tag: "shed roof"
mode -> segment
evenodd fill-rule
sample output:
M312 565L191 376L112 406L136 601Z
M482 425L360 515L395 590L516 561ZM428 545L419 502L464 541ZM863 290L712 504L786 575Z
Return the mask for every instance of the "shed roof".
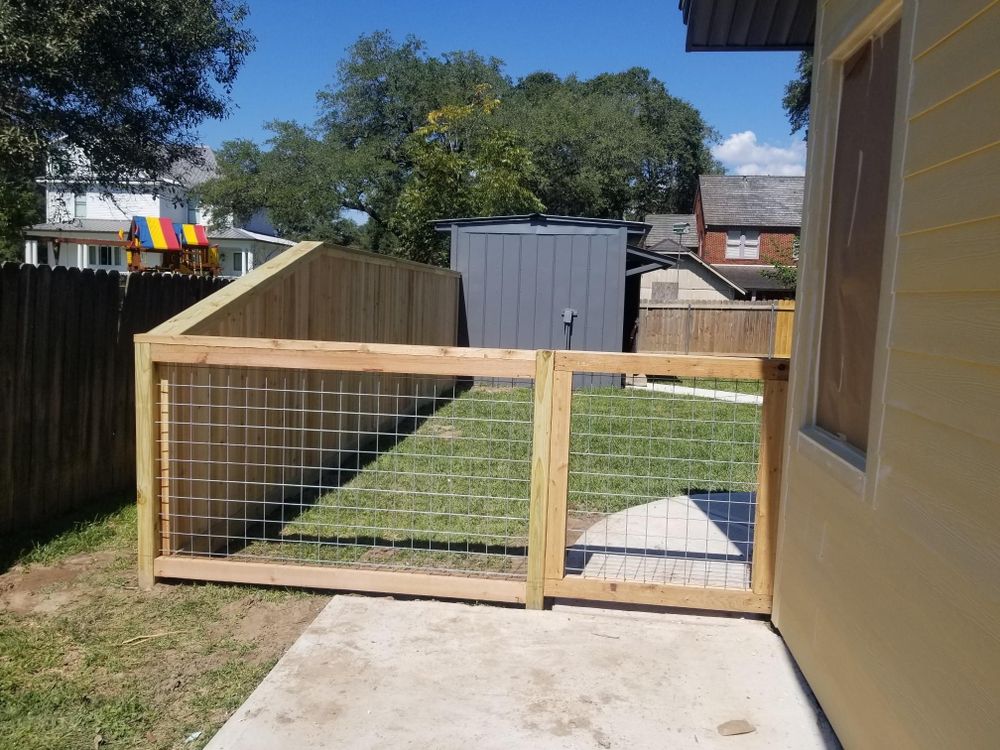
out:
M817 5L816 0L680 0L679 5L687 28L686 51L773 50L804 50L813 47Z
M801 224L805 178L800 176L751 176L729 175L700 175L699 182L702 209L706 226L733 226L799 228Z
M665 239L677 240L678 236L673 225L687 223L688 227L680 236L679 240L680 244L689 249L697 249L698 241L695 214L651 214L645 216L645 222L649 224L651 228L646 240L646 246L651 247Z
M559 225L569 226L626 228L630 243L639 243L635 238L644 238L650 229L650 225L644 222L588 217L579 217L552 215L535 213L530 214L483 217L463 217L443 219L432 222L437 231L448 231L453 226L468 226L498 224L512 225L523 224L536 226Z

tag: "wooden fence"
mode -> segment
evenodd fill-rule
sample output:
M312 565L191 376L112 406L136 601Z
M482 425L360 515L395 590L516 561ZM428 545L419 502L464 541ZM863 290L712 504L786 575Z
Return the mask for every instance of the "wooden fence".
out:
M201 278L154 274L131 274L125 279L115 272L7 263L0 268L0 513L0 534L27 528L108 495L131 492L135 481L134 442L135 419L133 338L222 287L226 282Z
M691 354L709 354L723 356L761 356L790 357L795 305L793 300L779 300L772 302L734 302L646 303L640 308L638 350L642 352L657 352Z

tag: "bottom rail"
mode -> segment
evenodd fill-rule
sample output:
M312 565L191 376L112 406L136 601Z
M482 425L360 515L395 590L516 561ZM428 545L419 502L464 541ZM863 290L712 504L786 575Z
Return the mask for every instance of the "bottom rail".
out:
M772 596L752 592L732 589L687 587L682 585L654 584L624 581L613 581L571 577L560 579L545 579L544 596L602 602L685 608L716 611L770 614Z
M488 579L406 572L350 569L320 566L293 565L161 556L154 561L154 573L159 578L187 579L220 582L269 585L445 598L523 604L525 600L525 583L521 581Z

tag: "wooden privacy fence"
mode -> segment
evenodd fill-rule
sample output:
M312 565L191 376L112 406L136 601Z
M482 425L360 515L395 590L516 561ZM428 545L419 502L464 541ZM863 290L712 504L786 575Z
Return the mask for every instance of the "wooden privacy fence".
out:
M110 494L131 492L135 482L134 441L134 371L133 338L222 287L227 282L196 277L153 274L131 274L125 279L115 272L7 263L0 268L0 464L0 534L21 530Z
M731 302L645 303L640 307L638 349L643 352L664 352L688 354L710 354L724 356L751 356L790 357L795 305L794 300L778 300L773 302Z
M770 611L788 362L774 359L480 349L440 346L249 338L178 333L170 323L137 339L136 362L140 581L146 587L158 577L285 585L515 602L536 608L552 597L753 612ZM612 375L615 384L573 389L573 375L580 373ZM675 379L641 385L631 372Z

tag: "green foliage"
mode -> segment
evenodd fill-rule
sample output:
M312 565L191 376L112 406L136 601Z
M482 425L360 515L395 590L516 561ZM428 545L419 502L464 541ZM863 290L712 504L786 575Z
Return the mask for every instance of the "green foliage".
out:
M813 62L812 53L804 51L800 55L797 65L797 73L798 77L787 83L782 103L788 117L792 135L802 130L804 138L808 138L809 118L809 107L811 92L812 68Z
M655 211L690 211L699 173L721 171L707 147L716 136L691 105L669 95L664 85L640 67L583 81L546 72L533 73L515 84L504 75L502 62L467 50L429 57L422 42L410 36L398 43L386 31L360 37L339 65L336 84L319 93L320 116L312 126L272 121L270 138L264 147L241 143L233 150L228 143L218 156L223 176L205 187L205 202L242 216L266 207L279 230L292 238L324 238L347 208L365 213L369 219L364 230L355 231L356 241L374 250L425 256L428 247L415 228L418 215L434 218L457 213L482 213L472 207L523 206L526 188L552 213L633 219ZM464 119L460 145L450 153L428 150L437 140L417 135L431 113L474 104L482 90L489 90L504 104L494 112ZM494 165L473 181L461 177L484 165ZM452 192L431 197L429 185Z
M9 261L20 261L23 256L23 228L41 219L44 215L44 193L41 188L33 179L20 177L9 179L4 175L0 175L0 262Z
M207 118L221 118L228 112L230 88L254 40L241 26L247 12L245 6L223 0L10 0L0 3L0 125L0 231L7 236L10 227L37 218L25 213L25 187L47 168L49 176L66 183L71 191L84 183L117 184L165 173L180 159L197 159L195 127ZM81 156L87 161L87 171L81 170Z
M585 82L571 76L564 79L549 73L535 73L520 81L513 91L506 111L509 122L521 132L543 177L538 194L552 214L639 218L651 212L690 211L700 173L721 171L706 145L717 137L692 106L670 95L662 82L652 77L647 69L635 68L621 73L600 75Z
M760 272L765 277L774 280L781 284L785 289L796 290L798 279L798 268L797 264L799 258L800 238L797 234L793 240L793 259L794 263L790 265L776 259L771 261L773 268Z
M513 133L497 125L494 112L501 102L490 97L487 86L479 86L474 104L445 107L430 113L426 122L408 139L407 150L413 166L411 175L398 200L391 225L408 257L418 261L446 265L448 260L446 239L436 232L430 222L449 217L527 213L543 210L544 206L532 191L531 184L537 180L530 153L518 143Z

